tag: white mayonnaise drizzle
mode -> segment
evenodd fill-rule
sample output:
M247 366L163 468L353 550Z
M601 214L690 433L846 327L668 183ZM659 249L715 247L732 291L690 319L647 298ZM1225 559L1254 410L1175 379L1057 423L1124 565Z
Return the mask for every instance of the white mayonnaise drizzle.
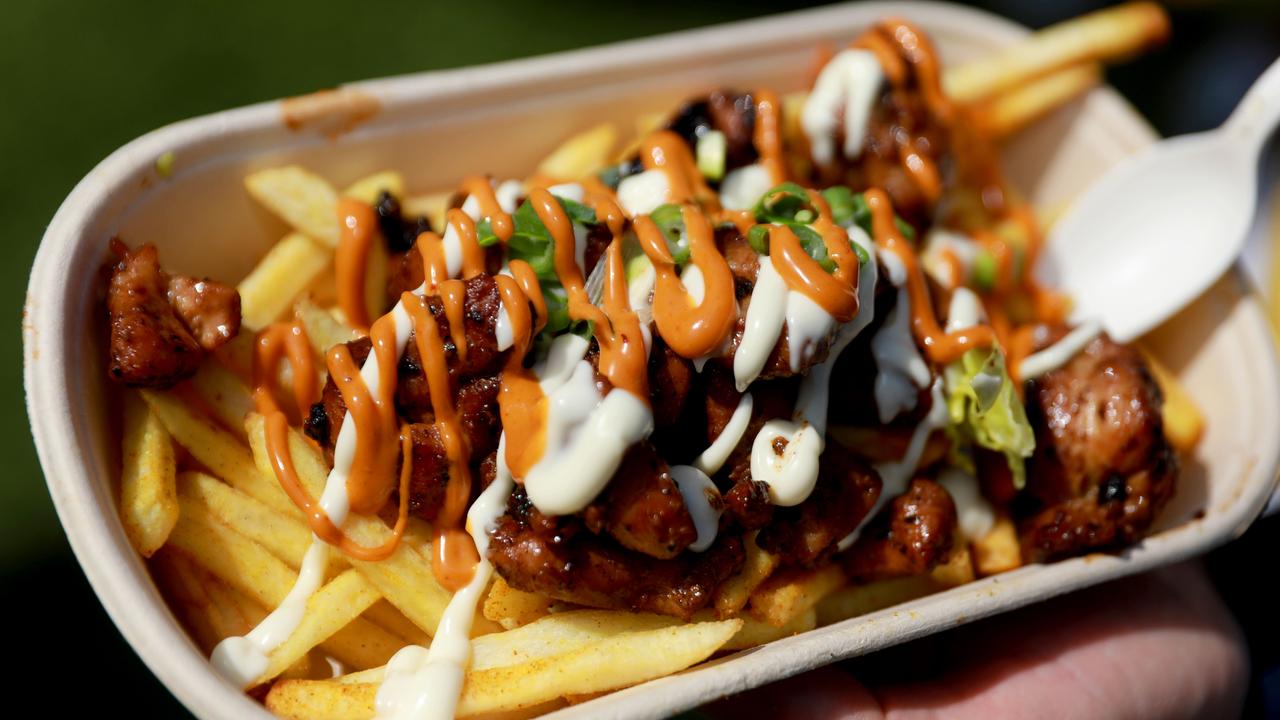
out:
M929 438L935 430L945 427L950 417L946 405L942 377L937 377L931 385L932 404L929 412L914 429L904 456L898 460L879 463L874 466L882 481L882 488L876 502L853 532L838 543L837 550L842 551L853 545L866 523L872 518L891 500L904 492L918 466Z
M952 293L945 332L950 333L961 331L974 327L985 320L985 311L977 294L965 287L958 287Z
M493 568L487 557L490 530L505 511L514 482L505 462L505 434L499 440L496 478L481 494L468 511L467 528L475 544L480 559L469 582L454 594L442 615L429 649L418 646L408 646L397 652L387 664L385 676L376 696L376 719L381 720L451 720L455 715L471 653L470 633L477 605L493 573Z
M752 208L775 184L768 170L761 164L753 164L731 170L725 177L720 185L719 194L722 207L729 210L742 210Z
M696 540L687 548L694 552L702 552L709 548L717 536L719 520L722 510L719 491L706 473L695 467L685 465L671 466L670 473L680 492L686 507L693 521L697 533Z
M669 201L671 186L665 170L655 168L621 179L617 189L617 201L630 217L650 213L658 207Z
M830 333L835 322L834 318L805 294L800 292L790 291L787 296L785 314L790 365L792 372L799 372L803 364L811 359L818 346Z
M578 512L597 496L613 475L627 449L652 431L652 413L647 403L626 390L615 388L602 398L596 386L595 372L590 363L583 359L589 346L588 340L568 333L555 339L549 355L535 370L547 400L545 447L542 457L523 479L530 501L542 512L549 515L566 515Z
M792 420L775 419L766 422L752 443L751 465L752 479L768 483L771 502L781 506L791 506L802 502L809 496L817 482L820 456L824 448L831 372L841 352L870 322L874 311L874 297L877 271L871 238L857 226L848 230L850 240L866 250L871 260L859 269L859 313L839 329L825 361L814 366L802 381Z
M328 567L329 548L325 542L314 535L305 556L297 579L283 602L246 636L226 638L216 646L211 656L211 662L224 677L243 686L255 680L268 667L269 653L285 641L297 628L303 617L307 601L321 586ZM334 450L334 466L327 478L319 503L335 527L341 527L349 514L347 482L355 452L357 428L354 422L342 423ZM391 311L395 327L396 360L403 351L413 324L401 302ZM379 366L376 353L370 353L360 373L372 397L378 397L380 388ZM420 285L413 293L421 295L426 289Z
M748 306L743 333L734 357L733 364L736 386L739 392L745 391L760 373L777 341L785 320L786 298L789 291L785 282L774 268L769 256L759 256L759 270L752 295L752 301Z
M870 114L884 79L883 71L873 52L864 50L848 49L836 54L820 72L802 110L801 125L809 141L812 157L820 165L828 165L835 160L835 138L838 119L843 116L844 144L842 149L844 157L853 160L861 155Z
M897 301L883 324L872 339L871 349L877 368L874 391L879 420L887 424L900 414L914 409L918 400L918 391L929 384L930 373L915 343L910 324L911 311L909 295L903 287L906 281L906 269L899 258L891 252L878 253L879 260L886 266L891 283L897 287Z
M1056 343L1049 347L1028 356L1022 360L1018 367L1019 376L1024 380L1033 379L1059 368L1067 363L1102 333L1103 329L1100 323L1095 319L1090 319L1074 329Z
M953 231L940 228L933 228L926 237L920 259L922 267L934 280L944 287L951 288L963 285L971 274L974 262L981 249L977 242L965 235ZM960 265L961 277L954 277L954 269L952 265L944 260L944 255L949 251Z
M977 540L989 533L995 522L995 512L991 504L982 496L977 479L972 475L958 468L948 467L939 474L938 483L946 490L953 500L957 511L958 525L964 537L969 540Z
M746 393L741 396L738 404L726 425L712 443L693 463L694 467L709 475L713 475L720 470L741 439L749 424L753 408L753 399L751 393Z

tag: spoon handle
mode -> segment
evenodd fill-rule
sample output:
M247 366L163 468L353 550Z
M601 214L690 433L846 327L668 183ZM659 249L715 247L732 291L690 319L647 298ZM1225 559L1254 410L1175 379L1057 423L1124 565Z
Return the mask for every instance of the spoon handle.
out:
M1246 93L1242 100L1223 125L1223 129L1245 143L1255 154L1259 153L1276 126L1280 124L1280 60L1277 60L1258 78Z

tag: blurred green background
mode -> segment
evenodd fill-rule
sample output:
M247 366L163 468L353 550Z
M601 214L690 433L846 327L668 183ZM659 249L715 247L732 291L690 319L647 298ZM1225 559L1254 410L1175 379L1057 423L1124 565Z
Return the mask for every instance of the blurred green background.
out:
M71 554L51 506L33 447L23 405L19 318L29 266L46 224L72 186L108 153L139 134L180 119L365 78L504 60L756 16L817 3L785 4L755 0L719 4L655 0L639 5L561 0L555 4L471 1L466 3L277 1L95 2L88 0L9 2L0 29L0 59L5 89L0 121L0 253L0 305L12 312L0 372L0 454L9 470L0 488L0 609L19 622L18 647L30 643L38 659L54 657L41 631L63 626L75 634L54 642L77 642L88 653L80 666L92 678L85 694L68 694L62 712L69 716L100 706L95 687L126 687L147 716L173 716L185 713L153 679L120 638L94 598ZM1219 123L1252 80L1280 51L1280 3L1258 2L1181 2L1172 5L1176 38L1170 46L1111 72L1110 78L1166 135L1206 128ZM1035 27L1110 3L1069 1L993 0L976 4ZM1277 533L1269 526L1255 530L1218 562L1226 592L1240 577L1229 569L1244 564ZM1275 645L1275 621L1249 630L1263 673ZM1252 708L1266 706L1256 686ZM1236 606L1248 626L1250 605Z

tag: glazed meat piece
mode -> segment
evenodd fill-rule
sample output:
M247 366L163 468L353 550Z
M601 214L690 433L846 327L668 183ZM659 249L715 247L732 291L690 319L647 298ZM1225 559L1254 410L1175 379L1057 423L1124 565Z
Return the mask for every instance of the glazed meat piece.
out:
M1030 383L1026 396L1029 419L1036 432L1036 451L1029 464L1026 494L1030 508L1019 526L1025 558L1032 561L1046 561L1087 552L1129 545L1143 537L1174 489L1178 461L1163 433L1162 416L1163 398L1140 353L1103 336L1093 341L1067 364ZM1054 341L1066 332L1060 328L1049 336Z
M655 425L660 428L675 425L680 421L695 379L695 370L692 362L676 353L655 333L652 342L648 366L648 372L650 399Z
M875 471L836 443L829 443L822 454L818 481L811 495L797 506L776 509L772 523L760 530L757 541L761 548L780 556L783 565L813 565L835 551L836 544L855 530L872 507L880 494L881 482Z
M683 551L696 540L697 533L679 490L671 476L668 464L649 443L643 442L631 448L623 458L618 470L598 499L584 511L584 520L594 532L604 530L623 546L654 558L669 559Z
M591 607L654 612L688 619L711 601L715 589L742 566L745 556L741 540L734 536L721 536L705 553L684 553L666 561L624 549L610 538L591 534L576 517L546 517L534 509L518 487L509 503L509 512L491 533L489 556L497 571L512 587Z
M394 195L384 190L379 195L374 205L381 233L389 251L395 253L403 253L412 247L419 235L432 230L429 220L423 216L412 218L404 217L400 203Z
M931 480L917 478L911 482L906 492L890 501L880 513L870 521L853 547L843 555L844 565L851 577L860 581L873 581L918 575L928 571L946 558L952 546L957 520L954 502L945 489Z
M411 291L422 285L424 281L424 268L422 258L415 244L402 253L392 255L389 261L389 275L387 285L387 308L393 307L403 293ZM502 269L503 255L502 245L498 243L486 249L485 260L485 275L490 279Z
M691 150L696 150L696 139L712 129L724 133L726 140L726 171L754 163L758 156L753 141L755 114L755 104L752 95L726 90L711 92L705 99L693 100L682 106L666 127L685 139Z
M112 249L119 261L113 266L107 297L107 306L110 322L110 376L127 386L166 388L193 374L207 351L216 349L238 333L240 325L240 302L237 290L210 280L197 280L183 276L170 277L160 266L156 248L150 244L132 252L119 241L113 241Z
M723 495L725 516L745 529L758 529L770 523L775 513L765 484L751 478L750 457L753 440L768 420L790 416L798 387L796 379L785 379L777 381L756 383L751 390L753 399L752 416L738 444L731 452L723 468L716 476ZM743 394L737 392L731 371L709 364L703 374L707 382L704 396L707 430L706 445L713 443L725 429Z

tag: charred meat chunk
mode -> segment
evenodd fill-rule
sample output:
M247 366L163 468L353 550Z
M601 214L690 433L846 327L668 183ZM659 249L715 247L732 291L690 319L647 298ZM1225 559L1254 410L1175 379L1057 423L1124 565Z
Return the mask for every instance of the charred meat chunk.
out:
M489 558L498 572L512 587L591 607L653 612L687 619L710 602L716 587L739 570L746 558L740 538L724 535L704 553L683 553L673 559L659 559L625 549L609 537L592 534L577 517L545 517L534 508L519 487L511 497L508 513L491 532Z
M237 290L207 279L199 280L183 276L169 276L160 266L156 248L148 244L133 252L118 241L113 241L112 248L118 259L113 268L107 296L107 306L110 322L110 357L109 372L112 378L128 386L166 388L193 374L207 351L212 351L235 336L240 328L240 302Z
M875 471L836 443L829 443L822 456L818 480L811 495L797 506L776 509L772 523L760 530L757 541L761 548L779 556L783 565L809 566L815 564L835 551L836 544L855 530L873 506L881 491L881 481Z
M946 559L951 549L957 523L956 509L952 499L945 489L931 480L917 478L911 482L906 492L890 501L880 513L870 521L853 547L844 554L844 565L850 576L859 581L871 581L913 576L925 573Z
M1046 561L1097 550L1107 550L1134 543L1144 536L1174 490L1178 461L1164 434L1161 413L1164 400L1141 354L1102 335L1065 365L1029 383L1027 394L1028 417L1036 433L1036 451L1030 461L1020 529L1024 555L1030 561ZM1059 329L1051 335L1061 337L1066 329Z
M374 205L380 229L389 251L393 253L402 253L411 248L420 234L433 230L427 217L404 218L399 200L384 189L377 198Z
M624 547L654 558L667 559L677 556L696 540L697 532L678 487L672 478L668 464L649 443L643 442L632 447L623 458L618 470L600 497L584 513L587 524L604 530Z

